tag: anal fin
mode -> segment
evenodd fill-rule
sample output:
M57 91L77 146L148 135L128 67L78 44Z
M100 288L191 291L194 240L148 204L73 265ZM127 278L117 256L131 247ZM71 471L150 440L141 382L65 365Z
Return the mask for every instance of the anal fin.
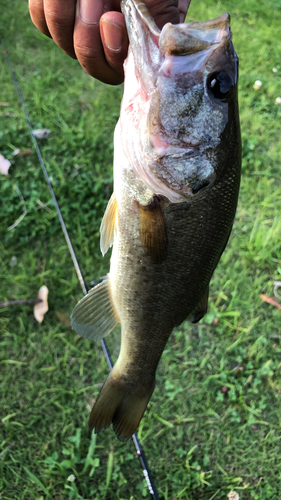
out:
M103 257L108 250L113 244L116 229L117 221L117 215L118 209L116 197L114 191L109 201L101 223L100 230L101 235L100 242L100 246Z
M81 336L89 340L99 340L109 334L117 324L119 320L113 305L110 293L110 288L109 276L107 275L103 281L90 290L88 294L81 299L75 307L71 316L71 324L73 329Z
M192 323L196 323L202 319L207 312L208 307L209 287L210 286L208 286L202 297L193 311L190 317L190 320Z
M165 221L158 196L154 196L151 202L144 206L137 202L136 203L138 208L139 216L140 232L142 243L147 253L151 255L156 261L160 261L165 257L167 249L167 233Z

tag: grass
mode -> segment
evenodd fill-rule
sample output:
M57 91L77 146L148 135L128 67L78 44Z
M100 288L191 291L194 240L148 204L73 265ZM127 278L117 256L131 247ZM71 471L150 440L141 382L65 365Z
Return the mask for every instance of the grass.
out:
M281 218L280 129L281 107L274 104L276 97L281 96L280 35L281 1L210 1L207 6L194 0L190 10L190 20L203 20L230 11L235 46L240 58L240 100L243 143L243 172L240 199L232 236L211 283L209 312L196 327L186 323L172 333L159 367L155 392L138 430L161 499L201 500L226 499L230 490L238 491L241 499L271 500L280 499L281 413L280 401L281 381L280 310L261 301L259 294L273 296L274 280L281 280ZM119 443L110 429L90 439L87 427L90 408L108 372L100 345L82 340L58 318L57 311L68 316L82 295L61 229L35 153L21 158L12 155L15 149L32 147L24 117L3 56L0 65L0 102L9 102L9 106L0 106L0 152L12 162L9 177L1 176L0 275L1 301L35 297L40 286L45 283L50 291L49 310L42 325L36 323L30 306L0 309L0 498L7 500L54 499L137 500L150 497L132 443ZM94 80L31 25L26 3L12 0L1 11L0 30L16 72L34 128L49 128L53 133L40 146L87 283L108 271L109 257L102 258L99 249L99 225L112 189L112 134L118 117L122 88L107 87ZM120 333L117 329L107 340L114 360L117 356ZM14 229L7 231L25 209L27 214ZM258 78L263 84L260 90L254 92L253 85ZM76 481L68 480L74 473Z

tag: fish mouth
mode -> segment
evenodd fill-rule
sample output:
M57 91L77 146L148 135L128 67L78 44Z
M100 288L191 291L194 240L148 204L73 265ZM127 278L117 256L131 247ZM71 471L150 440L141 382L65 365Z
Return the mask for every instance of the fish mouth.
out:
M225 45L231 41L230 15L226 13L212 20L174 25L168 22L160 31L145 4L140 0L122 0L121 5L126 21L130 43L130 49L132 50L138 75L147 91L151 88L150 83L155 80L155 75L159 70L167 76L174 76L175 74L202 69L207 62L209 56L217 47ZM144 73L146 78L141 78Z
M230 15L226 13L215 19L207 21L190 23L175 25L168 23L164 26L159 38L159 50L166 55L183 56L192 54L212 48L213 49L215 45L222 44L230 38Z
M214 64L215 54L223 54L231 70L231 81L234 87L237 80L237 58L231 42L230 17L227 13L212 20L174 25L168 23L160 30L142 0L122 0L121 7L124 14L130 43L127 59L125 63L125 84L120 116L121 138L123 149L135 173L153 193L163 195L174 204L198 193L202 187L213 185L215 177L214 164L208 160L206 153L209 148L214 150L220 141L219 137L214 137L200 129L200 133L193 133L193 123L184 121L187 113L196 115L197 110L195 104L209 98L207 94L207 76L212 75L215 82L215 77L219 72ZM183 96L193 95L193 101L183 109L174 98L178 91ZM218 127L215 123L213 128L217 134Z
M164 139L157 135L155 135L150 137L150 143L155 153L156 157L160 157L166 155L177 157L180 157L184 155L192 155L198 152L200 146L205 145L201 142L197 142L197 143L185 141L175 141L175 144L171 144L168 138Z

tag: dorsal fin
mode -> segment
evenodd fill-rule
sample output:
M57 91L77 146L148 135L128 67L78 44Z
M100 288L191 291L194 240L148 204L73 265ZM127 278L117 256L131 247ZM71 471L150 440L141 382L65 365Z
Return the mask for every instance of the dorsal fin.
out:
M100 242L100 246L103 256L113 244L116 230L117 226L117 219L118 209L116 197L114 191L109 201L101 223L100 230L101 235Z
M142 243L147 253L148 253L157 261L161 260L165 257L167 249L167 234L165 221L158 197L154 196L151 202L144 206L136 201L136 204L138 208L139 215L140 231Z

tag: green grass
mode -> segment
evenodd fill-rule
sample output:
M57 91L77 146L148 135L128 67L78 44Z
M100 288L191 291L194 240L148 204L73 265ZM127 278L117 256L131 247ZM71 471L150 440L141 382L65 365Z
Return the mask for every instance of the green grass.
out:
M240 58L240 100L243 143L243 172L240 199L232 236L211 283L209 312L196 327L186 323L172 333L159 366L156 389L139 429L139 436L145 450L161 499L201 500L226 499L230 490L238 491L241 499L276 500L280 499L281 417L281 351L281 311L261 301L259 293L273 296L273 280L281 280L281 214L280 131L281 107L274 104L276 97L281 96L280 33L281 1L210 1L207 5L193 0L189 19L200 20L215 17L228 10L231 14L234 43ZM100 345L84 341L58 319L56 311L69 315L77 301L82 295L63 235L35 153L23 158L13 157L13 149L32 147L24 117L4 59L0 54L0 102L10 102L8 107L0 107L0 152L12 162L9 177L0 176L1 212L0 239L0 301L35 297L40 286L45 283L50 291L49 310L42 325L36 323L30 306L0 309L0 498L9 500L52 499L138 500L149 495L132 443L119 443L111 429L89 439L87 426L90 408L108 372ZM16 72L34 128L47 127L53 132L40 146L87 283L108 271L109 255L102 259L99 248L99 224L112 189L112 134L118 117L122 88L107 87L91 79L82 69L32 26L25 1L12 0L1 9L0 30ZM120 333L118 329L107 339L113 359L117 357ZM14 229L7 231L25 209L18 191L23 197L27 214ZM254 91L253 84L258 78L263 84L259 91ZM75 482L67 481L71 473L77 477ZM47 205L47 209L41 207L37 200Z

